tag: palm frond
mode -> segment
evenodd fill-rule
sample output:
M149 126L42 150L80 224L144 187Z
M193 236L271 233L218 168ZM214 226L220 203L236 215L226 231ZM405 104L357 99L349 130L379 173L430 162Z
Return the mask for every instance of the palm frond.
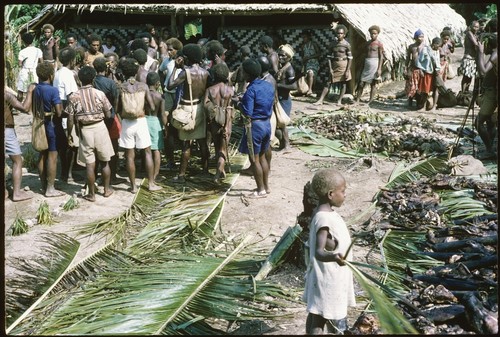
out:
M47 244L41 249L41 258L28 261L24 261L19 259L13 265L17 270L21 272L21 275L7 280L6 285L8 289L6 299L7 323L10 325L7 330L7 334L20 323L51 291L66 272L74 258L80 246L79 242L64 234L60 233L50 233L41 235L41 240Z
M403 162L396 166L390 176L386 185L386 188L391 188L400 184L403 184L418 180L422 177L430 177L434 176L439 173L449 172L449 167L446 160L444 158L436 157L431 157L406 166Z
M319 156L335 157L340 158L359 158L368 155L372 155L371 153L367 153L344 150L344 146L341 141L328 139L320 135L308 130L304 126L300 125L298 127L288 128L290 140L300 148L304 152Z
M474 199L474 190L470 189L463 189L465 190L453 191L442 191L440 195L439 212L446 216L451 220L462 219L466 219L489 214L494 214L494 212L488 210L485 203L482 201Z
M399 310L384 294L377 286L370 282L365 273L361 272L356 266L345 260L346 265L352 270L354 275L363 289L368 295L372 302L378 317L382 331L386 334L393 334L397 335L402 334L418 334L417 330L412 326Z
M277 316L255 301L264 303L269 294L285 296L286 292L277 286L260 282L254 283L251 278L242 268L238 268L237 256L248 242L248 237L232 253L223 258L216 257L179 255L162 256L154 263L132 263L114 267L108 272L103 272L98 275L95 281L87 283L84 289L61 306L45 321L36 333L47 334L119 334L128 333L151 334L167 333L175 331L179 333L179 327L185 325L198 329L202 317L209 315L216 318L236 320ZM245 262L241 265L245 268L249 265Z

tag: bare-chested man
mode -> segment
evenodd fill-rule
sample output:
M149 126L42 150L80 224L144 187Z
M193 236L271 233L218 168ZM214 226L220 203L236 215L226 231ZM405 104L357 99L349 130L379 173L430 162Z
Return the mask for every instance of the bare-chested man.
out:
M331 77L330 82L323 90L319 99L314 105L322 105L324 100L328 93L331 85L332 86L337 83L341 85L340 93L337 104L340 105L347 88L347 84L351 79L351 70L352 58L353 60L350 43L345 40L345 36L347 35L347 29L344 25L338 24L335 29L335 33L337 38L332 44L330 53L328 56L328 63Z
M234 88L228 85L229 69L225 63L219 63L211 68L212 73L215 84L209 87L206 91L204 102L205 107L208 113L208 126L211 132L214 143L217 163L215 181L218 182L225 178L225 165L228 160L228 145L232 129L232 122L234 115L233 107L231 105L231 98L234 93Z
M383 44L377 39L380 32L380 27L376 25L372 25L368 30L370 34L371 40L367 42L365 47L366 55L363 69L356 93L356 102L359 102L363 93L364 87L366 83L370 83L370 97L368 103L369 104L373 101L376 89L376 85L380 79L384 57L383 53L384 49Z
M179 139L183 142L181 163L180 168L179 175L173 179L175 182L184 183L188 164L190 158L192 141L195 139L200 148L201 154L202 169L205 174L208 174L208 166L209 152L206 140L207 126L205 113L202 99L204 99L209 72L200 66L202 59L202 51L200 46L196 44L186 44L182 50L182 54L185 58L185 66L183 70L177 78L170 77L167 90L171 90L182 84L183 86L183 93L179 105L190 111L192 105L196 112L194 130L190 131L179 130ZM189 72L192 80L191 89L188 83L186 72ZM176 62L176 67L182 67L181 63ZM190 88L192 93L192 99L190 96Z
M261 37L259 41L260 43L260 51L266 54L270 62L271 66L269 69L269 73L274 76L278 71L279 67L279 61L278 54L274 49L273 44L273 40L270 36L266 35Z
M160 78L158 72L149 72L146 78L146 82L154 102L155 108L154 110L146 109L146 118L151 139L151 149L153 157L154 171L154 178L156 181L160 170L161 156L161 152L164 148L164 131L167 125L167 115L165 111L165 102L159 90L161 86Z
M54 65L54 69L57 70L57 63L59 52L59 46L60 38L53 35L55 30L53 25L49 24L45 24L42 28L43 36L40 41L40 49L42 50L43 58L43 62L48 62Z

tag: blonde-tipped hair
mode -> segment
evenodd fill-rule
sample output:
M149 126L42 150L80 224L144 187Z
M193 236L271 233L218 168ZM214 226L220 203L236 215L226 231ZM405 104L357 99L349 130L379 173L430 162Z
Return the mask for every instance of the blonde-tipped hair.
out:
M320 199L327 195L329 191L334 190L340 187L344 182L345 184L345 179L341 173L337 170L332 168L328 168L326 169L322 169L316 172L312 179L311 184L312 189Z

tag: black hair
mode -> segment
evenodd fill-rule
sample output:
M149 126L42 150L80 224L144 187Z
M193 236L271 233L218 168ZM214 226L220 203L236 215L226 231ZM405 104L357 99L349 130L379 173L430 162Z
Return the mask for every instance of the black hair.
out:
M107 60L103 57L97 57L93 62L93 66L97 72L104 72L107 68Z
M139 68L139 64L136 59L130 57L126 57L128 58L121 59L119 63L119 67L122 71L123 74L128 78L136 75Z
M224 82L224 83L228 81L229 74L229 70L228 66L224 63L218 63L211 68L213 76L214 76L215 83Z
M137 38L135 39L134 39L130 46L130 51L135 51L133 50L141 49L147 52L148 48L148 46L146 42L141 39L143 38Z
M183 45L181 41L179 39L175 38L170 38L164 42L168 45L171 45L174 49L178 51L178 50L182 49Z
M158 73L156 72L149 72L147 75L146 82L148 86L154 85L160 81L160 78Z
M240 50L242 56L250 56L251 54L251 50L249 46L247 45L245 45L241 47Z
M96 76L96 70L91 66L83 66L78 72L78 77L83 85L87 85L92 83L92 82Z
M242 64L243 69L246 73L250 75L250 79L252 80L256 78L260 77L261 72L261 68L260 63L256 60L252 58L250 58L243 61Z
M101 41L101 37L99 35L95 34L91 34L88 39L89 43L93 42L94 41L99 41L99 43L103 42Z
M22 36L22 40L25 44L29 45L33 43L34 37L31 33L24 33Z
M222 44L222 43L216 40L211 40L204 45L206 51L206 55L208 59L213 61L215 60L217 55L220 56L224 54L225 50L225 49Z
M72 33L68 33L66 36L66 40L70 38L76 39L75 40L76 42L77 38L76 34Z
M442 39L438 37L435 37L434 39L433 37L432 44L441 45L442 43Z
M141 32L137 34L137 38L142 38L140 39L147 38L150 40L152 39L152 35L148 32L144 31L146 32Z
M266 35L263 35L259 40L260 44L261 44L265 45L269 47L273 47L273 40L270 36Z
M39 78L39 80L43 81L47 81L50 77L50 76L54 74L55 70L54 69L54 65L50 63L46 62L42 62L37 65L36 69L36 73Z
M348 32L348 30L346 26L342 24L338 24L335 29L336 34L340 29L344 30L344 35L347 36Z
M134 50L132 54L134 59L136 59L140 65L144 65L147 61L147 52L141 49L136 49L138 50Z
M74 48L68 47L64 47L66 48L61 49L59 53L59 59L63 66L66 66L70 64L70 62L76 58L76 52Z
M185 45L182 50L183 55L189 60L191 64L198 63L202 62L202 52L201 47L197 44L190 43L190 44Z

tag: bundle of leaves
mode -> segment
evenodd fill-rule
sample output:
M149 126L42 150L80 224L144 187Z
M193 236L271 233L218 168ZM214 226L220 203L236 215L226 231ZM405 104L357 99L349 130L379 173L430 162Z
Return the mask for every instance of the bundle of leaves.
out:
M448 145L453 139L454 135L445 129L438 126L432 121L422 118L415 119L411 118L397 118L393 120L386 120L384 116L376 113L365 113L353 111L347 111L340 114L333 114L312 116L303 119L302 123L317 133L322 134L331 139L341 140L347 149L375 153L383 153L404 159L411 159L417 157L427 157L431 155L438 155L446 153Z

